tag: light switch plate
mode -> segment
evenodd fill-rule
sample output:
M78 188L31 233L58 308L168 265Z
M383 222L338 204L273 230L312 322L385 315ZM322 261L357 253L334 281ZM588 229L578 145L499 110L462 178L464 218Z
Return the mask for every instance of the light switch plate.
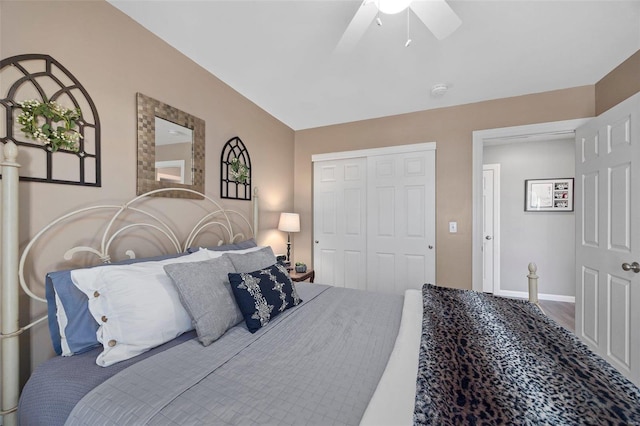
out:
M449 232L452 233L457 233L457 222L453 221L451 222L449 222Z

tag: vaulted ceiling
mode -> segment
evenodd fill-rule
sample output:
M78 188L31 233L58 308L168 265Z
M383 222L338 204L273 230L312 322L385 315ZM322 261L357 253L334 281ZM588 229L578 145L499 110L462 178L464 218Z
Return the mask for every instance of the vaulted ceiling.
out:
M349 53L339 54L334 49L362 1L271 0L181 0L108 0L115 6L275 117L295 130L571 87L594 84L616 66L640 49L640 1L512 0L508 1L452 0L447 2L463 23L452 35L439 42L414 14L381 15L382 25L371 24L355 47ZM440 82L450 87L443 96L432 96L431 88ZM404 47L408 32L412 42L409 47Z

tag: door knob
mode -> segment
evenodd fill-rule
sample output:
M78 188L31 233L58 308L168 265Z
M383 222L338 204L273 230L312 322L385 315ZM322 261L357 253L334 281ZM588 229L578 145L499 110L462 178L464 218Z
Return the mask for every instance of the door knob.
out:
M433 249L433 245L428 245L429 250L430 249Z
M487 240L492 240L492 237L488 235L484 238Z
M315 240L315 243L318 244L319 242L319 240Z
M622 269L625 271L632 271L635 273L639 273L640 271L640 265L638 262L634 262L630 264L625 262L625 263L622 264Z

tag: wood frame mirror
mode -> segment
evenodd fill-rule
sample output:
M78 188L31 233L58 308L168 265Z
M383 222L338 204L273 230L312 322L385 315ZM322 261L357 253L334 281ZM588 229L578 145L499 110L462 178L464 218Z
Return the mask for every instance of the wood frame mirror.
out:
M204 193L205 141L205 122L201 119L143 94L137 93L136 97L137 105L137 196L156 189L167 188L185 188ZM166 159L160 159L156 156L158 149L156 127L157 119L165 120L187 129L186 134L192 135L191 162L191 167L184 171L191 178L186 180L189 184L163 179L157 179L158 174L156 164L159 160L166 161ZM167 191L156 194L157 196L179 198L190 198L203 199L196 194L182 191Z

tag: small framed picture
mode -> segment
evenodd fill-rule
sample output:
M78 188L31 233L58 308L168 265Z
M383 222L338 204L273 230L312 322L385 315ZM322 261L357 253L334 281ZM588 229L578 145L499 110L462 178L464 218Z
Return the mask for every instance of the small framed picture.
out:
M567 211L574 211L573 198L574 178L565 178L563 179L535 179L525 180L525 211L540 212Z

